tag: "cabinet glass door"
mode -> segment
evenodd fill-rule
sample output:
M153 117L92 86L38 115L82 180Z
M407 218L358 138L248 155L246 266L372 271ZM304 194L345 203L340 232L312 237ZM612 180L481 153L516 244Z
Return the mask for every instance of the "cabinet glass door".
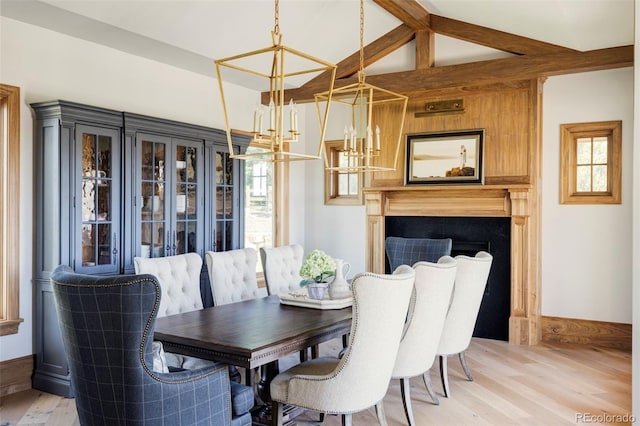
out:
M76 140L81 144L80 161L81 171L79 200L80 248L79 253L76 257L76 271L87 273L119 273L119 187L120 183L118 163L119 159L119 135L117 131L86 126L77 126ZM78 256L80 260L78 265Z
M215 228L215 251L225 251L233 249L233 242L234 220L236 214L234 210L234 196L233 161L230 157L229 153L223 152L216 152L215 157L215 164L216 168L215 179L215 207L216 211Z
M160 141L143 139L141 143L141 193L139 203L141 207L140 212L141 233L140 244L140 257L146 258L163 256L171 251L165 204L166 174L168 143Z
M137 140L140 148L140 220L140 257L160 257L195 252L201 253L203 245L202 224L203 220L202 185L203 177L202 162L203 142L154 135L138 134Z
M198 232L198 205L199 195L201 191L199 187L200 164L199 151L198 147L179 144L175 146L175 210L176 214L175 225L175 254L183 254L189 252L198 252L199 247L198 240L199 239Z

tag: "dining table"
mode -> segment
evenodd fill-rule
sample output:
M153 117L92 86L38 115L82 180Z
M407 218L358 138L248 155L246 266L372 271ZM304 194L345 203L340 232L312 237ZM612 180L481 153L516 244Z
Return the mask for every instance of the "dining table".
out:
M350 306L339 309L322 309L284 304L278 295L271 295L266 297L251 299L158 318L155 325L154 340L162 342L165 351L221 362L247 369L246 380L247 384L251 384L251 373L255 368L263 366L260 381L256 385L256 393L260 400L266 404L261 413L253 416L263 418L270 402L270 382L279 372L278 361L289 354L296 353L334 338L342 337L350 332L352 316L352 310ZM296 415L291 411L290 418Z

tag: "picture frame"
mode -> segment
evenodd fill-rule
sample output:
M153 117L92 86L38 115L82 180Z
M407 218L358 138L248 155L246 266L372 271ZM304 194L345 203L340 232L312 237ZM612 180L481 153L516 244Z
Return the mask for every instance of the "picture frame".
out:
M412 134L408 134L406 140L406 153L405 184L483 184L483 168L484 128L468 130Z

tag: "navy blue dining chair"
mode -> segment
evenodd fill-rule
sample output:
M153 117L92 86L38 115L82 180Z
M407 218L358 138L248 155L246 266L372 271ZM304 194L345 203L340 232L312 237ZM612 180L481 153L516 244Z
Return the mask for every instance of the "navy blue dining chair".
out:
M81 425L188 425L195 424L244 426L252 424L250 410L254 404L254 394L250 387L230 382L227 364L217 363L200 369L169 372L153 357L163 352L154 350L153 337L156 318L160 306L161 290L157 279L152 275L95 276L76 274L69 267L59 266L50 277L64 346L68 358L72 385L74 389L79 420Z
M407 238L391 236L386 238L385 243L386 254L390 265L390 271L394 271L398 266L403 265L413 266L417 262L421 261L426 262L437 263L442 256L450 256L452 247L452 238L435 239L431 238Z

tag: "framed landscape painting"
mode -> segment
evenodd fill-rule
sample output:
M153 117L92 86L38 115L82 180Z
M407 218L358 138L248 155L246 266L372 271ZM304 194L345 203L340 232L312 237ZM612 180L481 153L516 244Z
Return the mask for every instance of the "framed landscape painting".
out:
M405 184L452 184L483 183L483 155L484 129L469 130L415 134L407 134L405 178Z

